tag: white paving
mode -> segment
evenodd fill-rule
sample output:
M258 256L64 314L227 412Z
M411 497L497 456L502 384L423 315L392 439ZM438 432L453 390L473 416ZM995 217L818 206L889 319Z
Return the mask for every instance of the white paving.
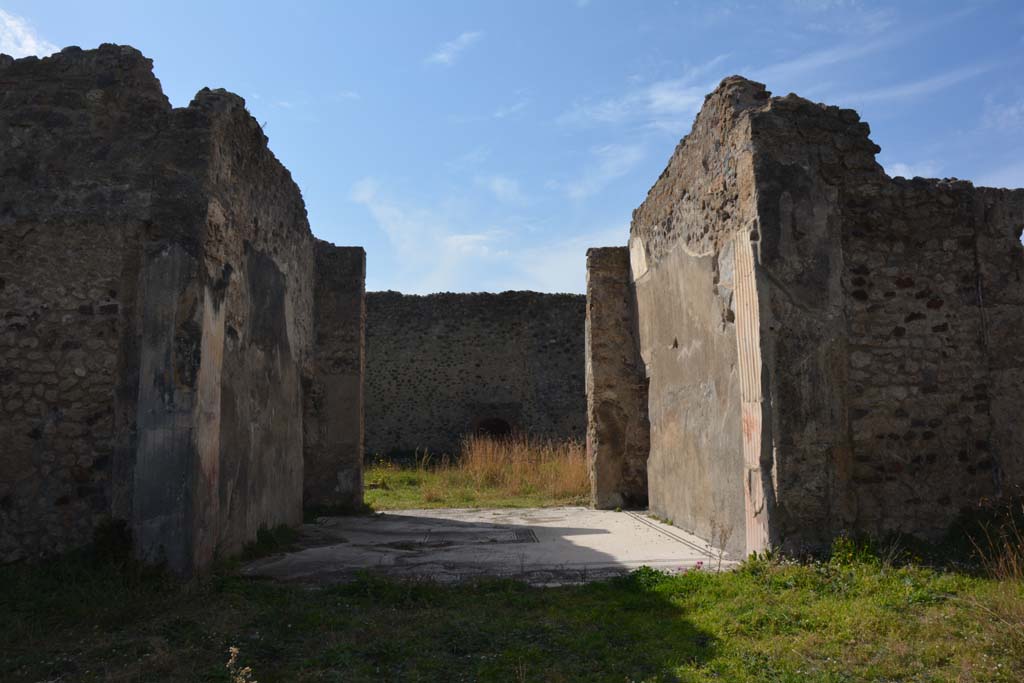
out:
M369 570L397 577L453 582L476 577L511 577L539 585L552 585L600 579L628 572L643 565L674 573L699 567L710 571L732 565L705 541L678 528L658 522L642 513L605 511L576 507L521 509L445 509L396 511L363 516L325 517L301 527L301 550L254 561L243 568L244 575L321 584L350 580L357 572Z

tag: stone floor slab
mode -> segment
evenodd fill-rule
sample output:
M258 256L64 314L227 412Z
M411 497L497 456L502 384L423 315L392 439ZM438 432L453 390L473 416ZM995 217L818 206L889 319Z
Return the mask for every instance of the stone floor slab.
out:
M396 511L363 516L324 517L302 527L299 550L250 562L241 571L248 576L321 584L348 581L360 571L378 572L388 576L452 582L479 577L511 577L537 585L553 585L601 579L629 572L643 565L674 573L695 568L714 569L731 566L712 545L678 528L658 522L642 513L595 510L578 507L525 509L445 509Z

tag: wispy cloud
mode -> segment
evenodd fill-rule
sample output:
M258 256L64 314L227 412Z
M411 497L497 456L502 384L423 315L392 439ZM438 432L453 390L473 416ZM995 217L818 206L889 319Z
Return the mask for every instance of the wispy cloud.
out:
M778 81L785 81L806 73L874 54L897 43L893 38L886 38L850 43L810 52L795 58L773 64L754 70L753 77L768 84Z
M851 6L855 4L854 0L787 0L785 4L790 7L799 10L814 12L826 12Z
M843 98L847 101L857 103L884 101L915 98L945 89L962 82L976 77L993 69L993 64L963 67L956 69L924 79L892 85L848 95Z
M444 43L433 53L427 57L426 62L448 66L453 65L464 51L472 45L480 41L483 37L483 33L478 31L469 31L461 34L453 40Z
M621 246L627 243L629 236L629 221L624 219L621 223L610 227L530 246L510 253L508 257L515 267L514 276L500 284L501 289L527 289L549 292L571 292L584 293L586 284L586 250L592 247Z
M609 144L592 150L592 161L578 179L564 184L565 193L571 200L579 201L595 195L616 179L626 175L645 157L645 148L638 144Z
M616 124L630 123L677 133L684 132L703 102L706 94L716 83L703 81L708 75L720 70L730 55L724 54L715 57L705 63L685 69L681 77L657 81L631 90L624 95L593 102L580 103L558 118L559 123L575 125Z
M985 102L985 108L982 118L983 127L1002 130L1009 130L1024 129L1024 98L1014 102L1004 103L996 102L990 95Z
M386 235L395 269L388 276L388 285L410 293L426 293L439 291L480 290L482 285L468 282L480 277L473 265L482 260L493 258L501 253L501 242L505 235L503 230L464 225L463 212L451 210L443 205L435 207L421 207L392 199L383 193L378 182L371 178L366 178L354 184L350 196L353 201L366 207L376 225ZM371 280L370 287L378 286Z
M353 186L350 198L368 210L374 223L385 235L390 248L385 258L377 261L372 254L368 283L370 290L384 285L372 265L387 260L386 286L410 293L427 293L441 291L498 291L513 289L552 292L583 292L585 287L585 252L588 247L624 244L628 238L628 219L624 218L610 228L566 237L522 225L512 228L479 220L465 205L451 206L442 201L430 206L421 206L407 200L397 200L387 195L376 180L367 177Z
M16 58L31 56L46 56L57 51L58 47L52 43L42 38L25 18L14 15L0 9L0 53L6 54Z
M462 171L466 169L477 167L483 163L490 157L492 152L491 148L485 145L479 145L458 156L445 162L445 166L452 171Z
M887 173L892 177L901 176L906 178L923 177L929 178L933 177L937 177L942 167L938 162L931 160L927 160L909 164L900 162L884 163L883 165Z
M351 101L360 100L362 96L358 92L351 90L341 90L334 94L334 99L339 101L343 101L347 100Z
M788 0L785 4L787 8L803 16L802 27L807 30L862 37L883 32L897 23L899 14L894 7L877 8L865 6L857 0Z
M529 104L529 100L524 98L517 101L509 105L500 107L495 110L492 115L494 119L502 119L510 117L524 110Z
M485 188L498 200L505 203L510 203L517 204L525 202L526 198L521 189L519 183L515 180L499 175L491 175L493 176L481 177L476 178L476 183Z
M753 69L751 73L754 78L771 86L780 82L790 88L794 81L812 72L907 45L912 40L941 27L961 20L975 11L976 7L970 6L953 12L935 17L929 21L917 23L910 28L903 28L878 34L865 41L861 36L830 47L809 52L800 56Z

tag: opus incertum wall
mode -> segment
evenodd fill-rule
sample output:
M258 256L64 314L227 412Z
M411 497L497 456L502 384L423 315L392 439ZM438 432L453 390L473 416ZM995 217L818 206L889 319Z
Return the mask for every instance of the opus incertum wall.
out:
M793 550L821 548L842 531L880 535L896 532L936 539L966 508L1019 492L1024 480L1024 430L1017 415L1024 396L1024 255L1019 239L1024 222L1024 191L977 188L965 181L889 178L875 160L877 149L855 111L811 103L794 95L772 99L762 85L732 76L713 93L645 201L634 213L629 248L637 306L635 325L649 386L650 454L647 471L651 510L740 554L776 545Z
M405 295L397 292L371 292L367 294L366 353L366 452L370 456L423 451L456 454L462 435L483 431L499 434L510 431L525 432L542 437L583 439L586 426L586 399L584 383L584 331L585 297L580 295L521 292L458 294Z
M314 244L299 188L269 150L261 126L246 112L243 99L224 91L203 89L186 108L171 109L147 58L129 46L104 45L93 51L70 48L45 59L0 57L0 441L0 561L36 557L87 544L98 525L113 518L128 521L138 555L184 574L206 567L216 555L236 552L262 528L301 522L303 486L303 385L314 382ZM362 264L350 274L362 287ZM358 325L337 316L331 324ZM340 410L357 410L357 402L348 402Z

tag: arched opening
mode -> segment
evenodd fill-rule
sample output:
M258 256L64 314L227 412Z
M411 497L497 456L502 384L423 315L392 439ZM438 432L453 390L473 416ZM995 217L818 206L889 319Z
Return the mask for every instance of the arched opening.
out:
M495 417L491 417L480 420L477 424L475 432L479 435L501 438L510 436L512 433L512 428L509 422L503 419Z

